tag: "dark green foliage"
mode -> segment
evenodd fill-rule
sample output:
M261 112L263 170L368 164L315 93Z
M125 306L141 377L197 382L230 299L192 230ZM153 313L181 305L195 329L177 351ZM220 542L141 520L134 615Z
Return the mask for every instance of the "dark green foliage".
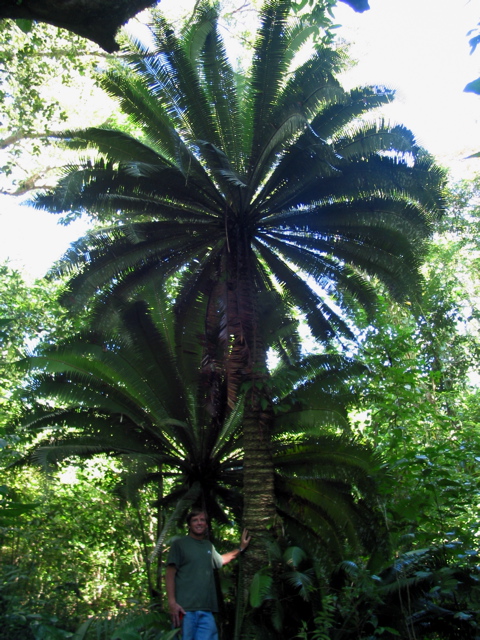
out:
M38 354L19 363L19 367L31 373L31 385L21 392L26 399L35 397L36 406L23 422L23 429L39 434L26 461L39 463L50 470L63 459L91 458L101 453L120 460L126 471L123 482L116 491L136 505L141 487L155 486L162 529L154 553L150 539L143 550L151 559L160 554L167 535L194 502L203 506L217 522L237 525L241 522L243 458L242 437L243 398L227 415L222 409L226 402L222 379L212 378L211 371L200 366L201 348L188 337L173 331L175 327L168 303L152 293L150 304L140 301L117 309L115 331L88 333L52 347L38 347ZM324 354L279 364L269 383L278 408L271 439L277 513L281 516L285 538L300 545L327 566L341 558L345 548L371 550L384 543L385 533L378 504L376 486L372 474L378 473L378 462L369 450L348 438L338 436L338 428L346 428L346 403L353 398L347 380L360 369L354 362L340 356ZM228 624L232 606L232 593L228 593L223 624ZM286 590L296 598L290 575ZM271 344L278 344L279 339L272 326ZM320 435L322 429L332 434Z
M36 500L36 507L13 521L3 522L0 534L0 609L2 620L0 635L1 640L68 637L84 619L103 610L115 611L131 605L133 599L147 607L150 594L137 511L128 506L122 509L112 490L116 483L121 466L98 458L91 463L82 465L61 464L56 475L47 480L32 468L8 475L9 482L24 499ZM141 516L149 529L152 516L144 507L148 492L142 498L140 508Z
M480 603L480 576L477 564L478 558L476 553L459 555L460 549L453 544L440 547L434 547L403 553L389 566L377 566L378 572L367 571L353 562L342 562L332 576L328 596L325 600L329 608L329 628L326 636L316 636L313 632L311 638L328 638L332 640L371 640L378 637L388 640L418 638L426 640L454 640L462 638L474 640L478 637L478 610Z
M119 316L117 330L109 334L88 334L51 349L46 348L18 365L34 374L30 388L21 392L28 398L32 393L40 403L23 421L24 428L49 435L35 444L27 459L48 468L59 461L73 456L90 457L100 453L132 460L122 493L133 502L140 487L153 483L163 487L159 503L169 517L167 524L180 520L192 502L205 507L212 518L224 523L241 521L243 456L242 443L242 399L228 416L222 410L222 388L210 386L211 375L200 367L201 350L188 350L174 343L172 316L165 308L162 314L140 301L127 306ZM278 375L272 375L271 387L279 406L272 441L277 507L290 536L326 558L340 557L345 540L371 548L382 534L381 520L375 523L375 485L371 476L376 464L371 452L338 435L320 435L320 431L346 424L345 402L352 396L342 384L357 368L354 363L338 356L317 355L306 358L289 367L279 366Z
M8 455L12 460L12 455L17 446L19 438L14 429L16 420L23 410L22 403L13 399L14 390L23 385L22 375L12 369L11 363L19 358L34 344L41 340L52 343L78 330L86 313L79 314L74 318L70 316L60 307L57 298L62 288L62 281L50 282L39 280L29 286L18 270L12 269L7 263L0 266L0 455L5 465Z
M252 609L249 613L246 626L251 629L252 637L265 638L293 638L302 625L302 620L312 619L320 604L319 587L318 563L301 548L274 543L269 546L269 566L264 567L257 572L250 588L249 598Z
M106 615L91 617L78 628L71 640L172 640L178 636L178 630L168 630L171 625L168 615L141 609L139 608L113 616Z
M144 302L129 305L120 316L118 330L109 334L90 333L69 341L26 361L25 366L41 373L35 377L31 389L36 398L49 398L55 409L39 408L24 421L32 428L52 429L56 434L54 445L37 446L33 455L36 461L47 466L67 457L78 455L87 457L100 452L115 456L130 456L134 462L124 489L130 499L144 483L158 483L166 477L165 492L161 499L162 506L172 509L183 495L191 490L192 501L198 500L204 504L211 516L225 522L229 519L226 509L230 502L238 518L241 502L237 494L241 483L241 457L240 430L241 406L224 422L223 414L215 415L219 401L201 369L201 348L188 343L188 350L175 347L172 317L161 304L151 313Z
M478 520L476 505L480 491L477 468L480 454L480 440L478 434L478 389L476 383L478 372L479 337L477 327L477 286L475 252L476 239L471 233L473 228L455 215L431 249L429 265L425 270L428 278L421 316L416 321L407 309L391 305L384 299L375 326L367 329L361 353L367 368L357 387L363 399L357 425L363 437L381 453L397 480L395 484L386 487L391 525L395 530L415 533L420 547L443 543L446 539L457 538L471 545L477 545L475 536ZM456 227L462 233L455 238L448 238Z
M116 0L111 2L107 0L100 2L93 0L72 1L66 4L62 3L53 3L48 0L22 0L10 2L4 2L0 8L0 20L8 18L18 21L23 29L27 30L32 20L48 23L70 31L95 42L108 51L114 51L118 49L118 45L115 40L116 33L129 19L147 7L155 4L155 0Z
M458 184L452 194L451 207L432 244L424 271L426 276L425 294L419 314L415 319L407 308L381 300L375 326L367 326L360 352L366 368L357 387L363 399L355 428L388 462L389 480L383 488L388 526L396 559L394 563L383 553L376 553L368 562L344 561L325 598L325 608L317 623L318 638L478 638L478 498L480 491L478 468L480 445L478 434L478 280L477 257L478 237L477 184Z
M64 141L75 149L95 149L98 153L84 163L69 167L54 192L37 197L36 204L56 212L86 211L111 225L75 243L59 268L73 275L68 304L78 308L87 300L129 294L150 279L163 281L182 268L183 274L175 300L180 312L198 291L218 296L213 283L236 277L228 261L228 252L247 251L239 243L242 236L246 240L253 270L248 277L257 292L272 290L289 305L298 305L305 314L315 336L322 339L348 327L331 300L347 310L354 300L371 311L373 302L372 277L379 278L397 298L414 291L424 238L430 234L432 221L443 206L441 198L442 174L405 128L381 122L363 122L358 118L392 99L392 93L377 86L344 91L334 76L343 63L340 54L324 47L294 72L286 75L294 54L306 36L303 25L289 20L290 2L266 3L246 89L238 94L235 78L218 34L215 11L204 5L180 40L160 16L154 25L155 51L133 42L127 56L131 67L110 71L101 81L139 130L136 136L105 128L67 133ZM308 277L320 286L313 288Z
M411 623L398 613L398 599L388 594L398 583L399 567L373 578L373 565L381 569L389 563L373 477L379 463L369 450L338 436L352 392L344 377L363 373L348 359L324 354L300 360L297 328L291 317L299 308L316 338L356 334L352 324L362 308L370 322L381 290L399 300L420 300L420 266L435 219L443 207L443 175L404 127L367 122L362 117L393 98L389 91L374 87L343 91L335 77L342 61L338 53L322 48L294 73L288 67L306 26L289 20L290 2L271 2L265 6L249 79L239 90L216 29L216 12L205 5L180 39L160 16L155 20L155 52L135 42L124 56L130 65L107 73L102 82L130 117L130 134L106 128L66 134L66 144L89 157L68 169L55 191L38 198L38 205L70 215L87 210L106 226L74 245L58 270L73 276L64 302L77 311L87 303L97 311L93 330L39 351L24 367L36 373L20 397L36 409L27 420L29 436L41 434L30 450L32 460L54 466L61 460L103 453L121 462L125 473L119 492L137 505L139 492L151 486L164 534L189 503L199 500L219 522L241 521L243 471L255 475L246 453L252 431L262 432L268 455L259 461L272 463L276 512L281 515L286 542L270 552L269 566L260 569L252 589L251 617L269 638L293 637L305 619L305 633L316 633L313 616L325 623L321 633L345 632L350 638L388 634L383 606L395 611L399 626ZM406 386L419 379L399 363L395 380L382 377L385 360L378 356L378 389L365 395L366 407L380 409L362 435L378 446L380 427L392 417L391 439L401 441L396 423L401 403L417 428L416 400ZM384 484L397 492L387 511L398 533L423 518L422 511L406 511L409 496L417 506L433 492L413 493L413 454L426 430L410 431L407 450ZM353 571L322 599L318 588L332 564L360 551L372 557L363 583L352 574L361 562L344 563ZM414 593L417 612L435 599L425 589L445 586L437 576ZM264 360L269 345L281 356L282 367L270 376ZM431 457L422 451L416 467L427 480ZM427 563L414 570L434 573L442 567ZM143 553L151 545L152 535L144 537ZM257 502L257 495L244 489L244 497ZM135 623L124 632L140 633ZM463 603L456 613L471 611Z
M180 37L159 13L153 21L151 43L131 42L124 51L125 65L107 72L100 81L128 117L134 134L106 127L70 132L61 137L67 146L83 153L79 162L68 167L55 189L36 198L36 206L68 215L86 212L105 225L74 244L57 268L71 277L64 301L73 311L88 305L114 316L117 304L136 299L150 282L171 292L178 333L202 338L203 368L212 374L211 384L223 387L222 412L232 412L244 393L245 401L242 429L244 520L254 539L244 566L251 578L256 565L264 562L260 539L275 521L274 468L271 444L273 413L262 312L267 299L284 325L300 310L316 340L327 341L334 336L355 336L349 320L359 305L372 318L379 281L394 299L417 298L420 288L419 268L433 224L443 208L444 174L406 128L366 117L371 111L393 99L392 91L376 86L344 91L336 77L343 64L342 54L323 45L295 68L294 59L311 33L303 20L292 19L292 0L270 0L263 5L250 71L239 85L219 34L217 9L202 3Z
M21 501L13 489L3 484L0 488L0 527L4 528L13 527L19 524L22 520L21 516L35 510L39 503L37 502L26 503Z

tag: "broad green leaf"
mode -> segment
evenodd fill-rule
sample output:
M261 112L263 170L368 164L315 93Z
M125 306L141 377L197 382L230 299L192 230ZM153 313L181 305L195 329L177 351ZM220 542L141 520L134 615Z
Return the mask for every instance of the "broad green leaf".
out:
M255 574L249 589L249 597L250 605L254 608L260 607L265 600L269 598L273 581L272 577L268 571L269 570L262 569Z

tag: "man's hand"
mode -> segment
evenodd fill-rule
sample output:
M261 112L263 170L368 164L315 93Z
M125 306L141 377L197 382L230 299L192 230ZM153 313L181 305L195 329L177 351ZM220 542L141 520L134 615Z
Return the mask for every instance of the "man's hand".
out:
M175 601L171 602L169 600L169 609L172 622L175 628L181 627L181 619L185 613L184 609Z
M240 544L239 548L242 553L248 546L252 536L248 536L248 530L244 529L242 533Z
M238 548L232 551L222 554L222 561L224 565L230 562L234 559L239 557L242 552L248 547L251 538L248 534L247 529L244 529L241 538L240 544Z
M181 618L185 613L184 609L176 602L175 585L175 577L177 570L176 566L173 564L169 564L166 569L165 583L167 594L169 610L172 622L175 628L181 627Z

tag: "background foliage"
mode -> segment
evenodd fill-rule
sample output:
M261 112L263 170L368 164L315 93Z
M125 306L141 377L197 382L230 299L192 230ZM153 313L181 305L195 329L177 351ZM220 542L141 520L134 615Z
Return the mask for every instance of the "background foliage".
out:
M360 397L350 406L350 433L375 449L383 464L378 502L389 532L389 543L368 554L345 546L343 559L331 570L305 550L287 543L269 549L269 566L260 570L251 593L252 613L266 602L272 615L262 630L271 637L322 639L423 638L478 638L479 604L478 578L480 422L478 375L480 349L479 266L480 179L474 179L451 186L448 213L438 225L424 269L425 289L420 310L381 298L375 320L369 323L358 309L357 322L362 329L358 343L338 345L366 367L350 381ZM26 383L10 364L42 340L52 348L84 327L84 318L68 316L56 299L63 283L43 280L27 287L18 273L3 265L0 270L0 462L2 466L0 497L0 638L168 638L169 623L162 609L161 554L158 563L148 561L158 537L159 513L153 492L144 486L135 502L126 501L116 488L130 470L121 458L94 457L90 462L70 457L46 476L33 468L9 468L35 440L37 434L16 429L22 408L13 398L13 392ZM0 55L4 70L0 96L4 103L3 138L3 190L19 193L45 182L45 159L42 155L41 172L32 169L31 159L44 151L38 144L45 132L75 126L75 110L52 95L59 76L66 87L90 74L105 58L94 46L49 27L22 30L12 22L2 22ZM236 566L221 575L225 601L221 620L225 633L229 632L237 580ZM239 532L234 522L214 528L220 549L234 545ZM85 96L95 94L95 82L89 79ZM271 568L280 569L281 582L272 581ZM75 109L85 110L84 96L77 96Z

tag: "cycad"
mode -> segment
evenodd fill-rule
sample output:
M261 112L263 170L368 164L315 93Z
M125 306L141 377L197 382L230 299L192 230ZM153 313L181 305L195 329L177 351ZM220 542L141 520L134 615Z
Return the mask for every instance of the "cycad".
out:
M48 466L68 457L89 457L100 454L123 457L133 462L127 483L130 496L147 483L163 481L165 489L161 502L171 525L180 520L193 503L205 508L213 519L221 523L235 521L240 525L242 515L243 441L242 433L243 399L238 401L233 411L222 411L222 389L212 386L200 367L201 349L187 351L174 341L171 313L159 314L143 301L128 304L118 313L116 331L111 333L90 333L43 350L17 365L32 374L30 389L39 403L23 420L24 428L46 433L46 437L35 445L25 461ZM330 559L340 558L345 544L369 548L373 543L378 522L375 515L376 493L372 476L376 463L372 453L343 436L334 435L340 425L345 426L345 401L349 398L346 381L357 368L354 362L335 356L320 355L306 358L290 369L288 379L280 373L271 377L272 394L278 404L272 447L275 476L276 507L284 522L287 537L314 553Z
M365 123L362 116L392 99L392 93L377 86L344 91L334 76L342 62L339 52L321 48L295 70L292 62L308 31L289 17L292 0L269 0L264 6L249 75L238 84L217 29L217 12L205 4L180 38L159 14L153 26L153 44L132 43L126 54L127 65L104 75L102 83L128 116L137 136L106 128L70 133L64 140L74 148L95 150L98 155L68 169L54 191L39 197L36 205L57 212L86 210L108 225L74 244L59 268L72 274L68 303L74 307L132 296L148 282L174 285L175 311L181 327L194 316L204 318L205 363L224 376L229 409L234 410L241 389L247 389L243 425L245 522L257 541L274 517L274 469L271 455L272 405L268 390L260 301L266 292L276 298L279 309L299 308L317 339L324 340L339 332L350 333L347 312L355 304L373 313L376 281L380 281L396 299L419 290L418 270L424 241L441 206L442 174L405 128L381 122ZM261 561L255 541L248 556L252 566Z

